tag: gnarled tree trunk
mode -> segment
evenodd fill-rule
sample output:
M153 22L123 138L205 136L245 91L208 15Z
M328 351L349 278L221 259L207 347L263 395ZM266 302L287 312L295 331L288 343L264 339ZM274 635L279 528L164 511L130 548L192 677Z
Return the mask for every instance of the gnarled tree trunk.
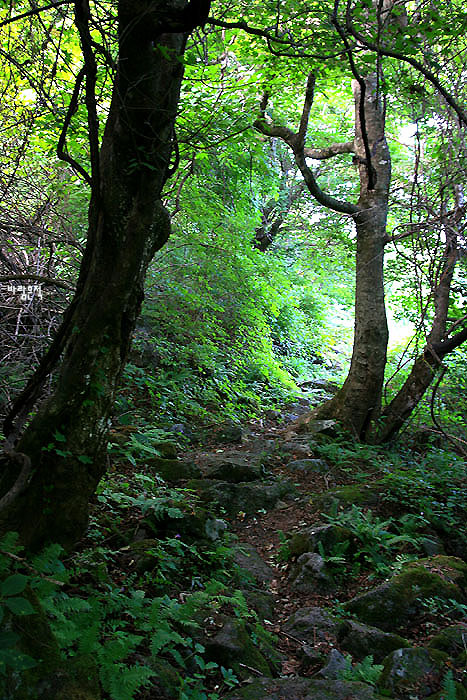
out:
M168 176L183 69L182 57L189 32L206 18L201 11L202 2L169 0L147 1L119 0L119 58L110 109L98 158L98 166L93 171L88 238L75 297L65 318L62 334L65 339L62 359L55 392L40 409L27 428L16 449L30 460L32 468L30 479L21 492L0 514L0 528L19 531L24 544L34 548L51 539L70 547L79 537L87 525L88 502L105 470L108 421L117 383L125 362L131 336L143 297L143 284L147 267L153 255L167 240L170 230L169 217L160 200L161 190ZM0 493L9 492L18 475L18 460L7 458L0 486Z

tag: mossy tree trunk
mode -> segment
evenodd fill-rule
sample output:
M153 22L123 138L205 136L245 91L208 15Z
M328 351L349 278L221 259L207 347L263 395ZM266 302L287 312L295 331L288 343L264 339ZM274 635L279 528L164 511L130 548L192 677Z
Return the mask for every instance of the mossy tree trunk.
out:
M143 297L143 285L147 267L154 254L166 241L170 232L169 217L160 200L162 188L168 176L174 140L174 127L183 72L182 57L189 32L202 21L201 2L180 0L150 1L120 0L118 8L119 56L110 109L101 145L94 157L92 176L88 237L75 296L58 333L62 340L62 357L55 392L39 409L14 450L30 461L31 475L21 491L0 513L0 528L19 531L23 542L33 549L48 540L58 541L69 547L78 539L87 525L89 500L105 470L108 422L116 387L126 358L131 336ZM10 491L18 475L17 461L6 458L0 493ZM83 20L83 2L77 0L75 9L77 24Z

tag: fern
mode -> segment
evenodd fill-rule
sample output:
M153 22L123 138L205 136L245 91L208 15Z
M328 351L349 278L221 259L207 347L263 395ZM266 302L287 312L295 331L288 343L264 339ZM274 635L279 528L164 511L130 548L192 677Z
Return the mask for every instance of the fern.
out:
M442 685L442 694L440 700L457 700L457 693L452 671L448 670L443 680Z

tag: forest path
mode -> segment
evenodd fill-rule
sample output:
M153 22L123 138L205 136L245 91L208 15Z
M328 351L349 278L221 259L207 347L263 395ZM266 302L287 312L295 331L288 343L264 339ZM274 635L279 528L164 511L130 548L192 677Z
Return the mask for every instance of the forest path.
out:
M314 645L315 659L305 658L303 652L304 642L283 630L284 625L297 610L307 607L331 608L348 600L368 585L367 575L359 577L338 591L299 591L290 581L291 562L286 561L286 536L316 524L323 524L320 506L313 502L313 498L334 488L352 483L349 473L325 462L317 451L312 432L296 432L301 417L311 411L310 399L305 396L279 412L270 411L262 418L249 423L240 444L211 442L185 456L193 459L208 480L218 472L218 465L233 465L230 476L223 470L223 478L235 480L235 465L249 464L253 470L260 466L258 478L243 483L269 483L270 479L293 484L293 492L253 512L247 512L249 493L245 493L245 510L220 514L228 524L228 530L238 538L238 547L246 553L239 556L237 563L252 574L258 588L268 592L271 597L270 614L266 617L259 615L260 622L278 638L277 649L282 654L281 675L313 676L323 665L322 659L329 655L336 643L332 638L316 639ZM240 493L243 484L236 483Z

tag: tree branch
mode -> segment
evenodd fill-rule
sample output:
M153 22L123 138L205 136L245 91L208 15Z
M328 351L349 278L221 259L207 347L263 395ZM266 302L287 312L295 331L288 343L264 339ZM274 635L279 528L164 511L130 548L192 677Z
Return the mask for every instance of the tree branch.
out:
M304 150L305 157L317 160L325 160L338 155L350 153L355 153L355 148L354 141L349 141L344 143L335 143L320 149L305 147Z
M376 185L376 172L371 163L371 153L366 125L365 103L366 87L365 81L361 76L357 69L356 65L353 58L352 49L349 43L346 35L337 18L337 14L340 0L335 0L334 10L331 20L332 24L336 29L345 47L351 71L360 88L359 107L358 105L361 134L364 148L366 165L368 176L368 190L374 190Z
M353 27L352 22L350 2L348 1L346 15L346 30L351 35L366 48L379 54L384 56L391 57L409 64L424 76L438 91L452 108L459 118L460 123L467 125L467 114L452 96L445 89L435 74L431 71L419 61L410 56L406 56L399 52L391 50L375 44L367 39Z
M80 90L86 73L85 66L78 72L70 101L59 138L57 144L57 154L58 158L70 164L72 168L84 178L88 185L92 184L92 178L83 167L68 154L66 150L66 136L71 120L77 109Z
M72 4L73 0L59 0L59 1L51 3L47 5L40 8L33 8L33 9L0 22L0 28L7 25L19 20L24 19L31 16L37 15L45 11L50 9L54 9L64 5Z
M0 275L0 283L4 282L15 281L22 281L33 280L49 286L53 286L64 289L70 291L74 291L74 288L70 285L57 279L54 279L40 275L36 274L14 274L10 275Z
M310 73L308 77L306 94L300 122L299 132L295 133L287 127L275 126L268 124L263 117L255 121L253 126L262 133L271 137L279 137L292 149L296 163L310 192L320 204L337 212L352 215L356 214L359 210L358 206L348 202L338 200L322 191L317 182L313 173L306 163L306 157L304 143L313 98L314 76ZM261 111L263 115L267 105L266 94L262 96Z

